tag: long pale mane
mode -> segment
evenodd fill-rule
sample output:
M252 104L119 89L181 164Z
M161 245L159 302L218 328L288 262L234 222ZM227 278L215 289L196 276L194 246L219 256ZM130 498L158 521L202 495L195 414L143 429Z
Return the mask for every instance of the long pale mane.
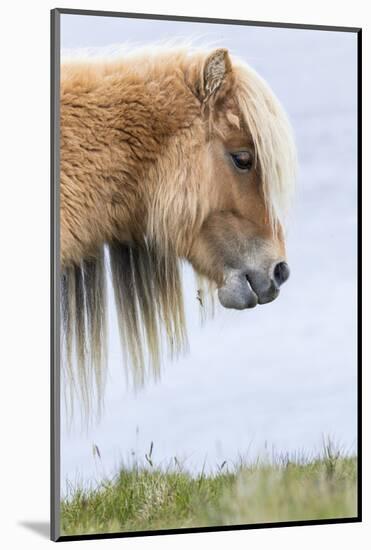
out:
M148 377L159 378L162 356L165 351L173 358L186 349L187 343L185 319L179 262L175 254L164 255L162 251L150 246L145 240L134 246L117 242L107 245L108 254L101 253L99 258L83 261L80 265L66 268L62 274L61 287L62 321L66 355L65 359L71 407L75 394L79 394L88 413L95 402L101 406L105 380L107 353L107 274L110 278L114 292L119 332L127 373L135 387L142 386Z
M75 392L79 393L87 411L92 410L93 402L101 403L105 381L107 357L107 276L111 280L116 306L119 331L127 371L133 384L140 387L150 375L159 377L162 358L165 352L174 357L187 348L187 341L180 269L176 243L186 238L185 224L174 223L180 219L186 220L187 228L196 231L205 218L208 197L202 195L202 177L197 176L197 165L201 173L207 168L203 164L209 158L202 151L190 152L180 151L175 137L167 152L168 158L174 157L174 167L159 163L156 174L148 177L159 177L157 191L149 208L147 234L139 241L132 244L116 242L105 245L97 256L82 261L80 265L64 268L61 283L61 304L66 373L69 383L71 403ZM244 122L250 130L257 154L265 198L273 227L279 222L282 224L293 187L295 166L295 150L290 126L279 103L263 80L244 63L238 61L233 64L235 75L235 96ZM165 57L184 67L191 58L186 48L147 57L142 63L137 55L138 67L155 69L156 65L163 66ZM196 155L193 172L177 171L177 158L188 153ZM205 307L204 289L200 288L197 297L201 305ZM204 59L209 52L200 51L196 55ZM185 192L178 193L180 179Z
M251 133L256 152L256 156L261 174L264 195L272 225L276 227L278 222L284 227L287 213L289 209L293 194L296 175L296 150L291 126L285 113L279 102L273 94L264 80L251 68L240 62L233 66L237 77L236 84L236 97L240 110L245 122Z

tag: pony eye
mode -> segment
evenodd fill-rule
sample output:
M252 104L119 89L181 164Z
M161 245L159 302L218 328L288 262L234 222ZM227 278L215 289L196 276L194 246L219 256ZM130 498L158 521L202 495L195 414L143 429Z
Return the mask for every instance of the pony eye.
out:
M247 151L240 151L242 152L231 153L231 155L233 162L238 169L246 171L252 170L251 169L253 165L253 158L251 153Z

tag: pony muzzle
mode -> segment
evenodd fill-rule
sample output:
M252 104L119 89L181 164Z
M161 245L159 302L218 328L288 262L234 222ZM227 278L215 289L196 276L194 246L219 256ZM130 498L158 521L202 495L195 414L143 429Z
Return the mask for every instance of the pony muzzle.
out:
M289 269L286 262L278 262L271 268L271 275L254 270L248 270L230 271L227 276L223 285L218 290L218 295L221 305L226 308L241 310L254 308L258 304L263 305L271 302L277 298L280 292L280 287L289 277Z
M241 310L254 308L258 304L259 300L258 296L252 287L250 282L246 276L246 274L242 272L235 272L230 274L226 280L224 285L218 289L218 297L221 304L225 308Z

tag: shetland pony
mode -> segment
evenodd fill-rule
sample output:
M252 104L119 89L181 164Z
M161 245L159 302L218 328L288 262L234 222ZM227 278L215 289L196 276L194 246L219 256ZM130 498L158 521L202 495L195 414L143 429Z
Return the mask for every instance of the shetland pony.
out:
M186 338L179 260L188 261L197 273L217 288L219 300L224 307L242 310L270 302L278 296L280 287L289 277L284 238L284 218L293 188L295 168L295 148L289 123L279 103L265 82L247 65L231 57L225 48L208 52L174 49L160 53L130 56L118 61L89 61L64 63L61 72L60 138L61 148L60 189L62 285L61 300L67 374L73 386L78 388L87 407L95 391L100 396L104 385L106 336L106 277L108 272L114 291L120 335L133 382L142 385L148 373L159 374L164 340L172 356L185 348Z

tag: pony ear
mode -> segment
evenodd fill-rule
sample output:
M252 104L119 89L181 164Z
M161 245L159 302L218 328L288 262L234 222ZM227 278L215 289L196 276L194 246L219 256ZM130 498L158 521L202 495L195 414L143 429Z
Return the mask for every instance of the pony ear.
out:
M232 69L232 64L227 49L216 49L207 57L203 66L202 83L202 90L200 90L202 95L202 101L207 101L213 94L217 93L226 79L228 74Z

